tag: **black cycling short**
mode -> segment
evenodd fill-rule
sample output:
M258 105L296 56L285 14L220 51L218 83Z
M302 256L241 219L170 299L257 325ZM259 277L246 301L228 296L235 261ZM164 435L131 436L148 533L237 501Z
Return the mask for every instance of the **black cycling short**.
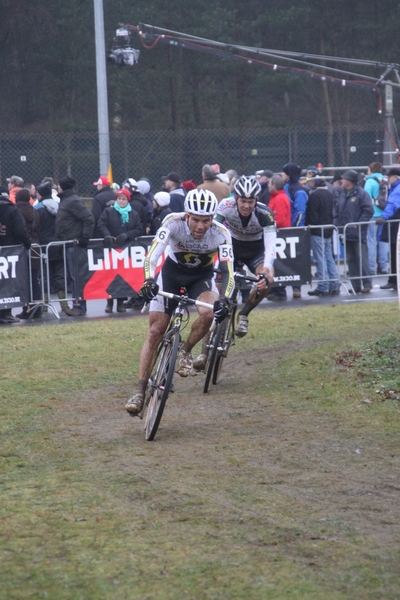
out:
M218 294L213 277L213 267L206 269L193 269L193 272L189 272L187 268L183 270L171 260L167 259L164 264L158 276L157 281L160 291L164 291L176 294L180 293L181 288L185 288L190 298L197 299L204 291L212 291ZM150 311L167 313L170 317L177 306L177 301L160 296L157 296L150 304Z
M256 274L256 269L259 265L263 265L265 252L264 247L264 241L263 239L247 242L236 240L232 237L234 260L234 269L237 270L238 266L237 264L239 260L246 265L253 274Z

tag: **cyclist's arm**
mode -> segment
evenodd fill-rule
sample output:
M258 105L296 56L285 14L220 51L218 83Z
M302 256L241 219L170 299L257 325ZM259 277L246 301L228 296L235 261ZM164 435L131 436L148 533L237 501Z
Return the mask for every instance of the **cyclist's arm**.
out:
M231 297L235 286L233 266L233 252L231 240L229 235L224 242L219 247L219 268L222 277L221 282L221 295L228 297Z
M159 260L168 245L169 238L170 236L170 232L168 228L162 226L157 232L152 244L145 259L144 266L144 275L145 279L151 278L155 277L156 268Z
M275 226L269 226L263 228L264 250L264 267L270 270L272 269L276 256L276 230Z

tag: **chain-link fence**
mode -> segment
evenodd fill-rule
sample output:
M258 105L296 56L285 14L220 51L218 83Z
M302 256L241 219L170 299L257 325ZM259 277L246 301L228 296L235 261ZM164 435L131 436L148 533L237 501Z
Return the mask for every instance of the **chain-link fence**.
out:
M200 184L202 165L206 163L219 163L222 170L235 169L240 173L250 174L262 169L277 171L288 161L298 162L303 168L318 163L331 167L368 165L371 161L381 159L380 153L383 130L377 126L354 126L348 127L315 129L307 127L276 128L138 131L119 131L110 133L110 150L114 181L121 183L126 177L147 177L152 181L154 190L158 190L161 184L161 177L171 171L177 171L183 179L193 179ZM99 176L99 153L98 134L94 132L60 133L0 134L0 181L4 184L7 177L17 175L30 182L37 184L46 176L52 176L56 181L67 173L77 179L78 192L83 196L93 196L94 190L92 184Z

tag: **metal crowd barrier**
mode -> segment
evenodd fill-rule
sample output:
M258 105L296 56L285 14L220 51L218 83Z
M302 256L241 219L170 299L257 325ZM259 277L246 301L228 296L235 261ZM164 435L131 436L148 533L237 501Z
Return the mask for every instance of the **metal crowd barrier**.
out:
M396 252L395 248L397 240L397 233L394 239L391 234L391 224L394 223L400 224L400 220L390 220L384 226L388 228L388 255L387 259L389 268L389 273L371 273L369 266L368 243L367 245L368 226L375 221L348 223L343 228L343 232L341 241L343 246L343 274L344 278L342 282L346 288L348 293L355 293L354 284L358 283L357 288L360 288L363 281L376 277L382 278L397 277L397 272L399 265L393 270L392 265L397 263L393 259L392 254ZM352 257L348 255L357 256L357 269L354 271L354 262L349 266L349 261ZM355 232L358 240L353 240ZM365 239L364 243L361 239Z
M73 292L68 275L67 256L67 249L76 246L76 240L50 242L46 247L34 243L29 252L30 290L30 317L41 307L46 311L50 310L56 318L60 319L56 304L64 300L70 303L76 303L80 300ZM309 230L318 229L325 231L333 231L332 242L333 256L338 276L334 279L330 278L324 268L322 278L313 278L313 283L335 283L343 286L347 294L355 292L354 286L357 282L361 286L361 281L370 278L367 243L360 241L367 236L365 230L371 222L347 223L342 229L332 225L309 226ZM55 260L60 260L59 279L63 277L61 286L65 292L65 298L54 298L54 290L52 289L53 277L51 263ZM352 252L357 252L360 259L356 270L354 270L354 261L350 274L349 269L349 246L347 242L352 241L356 233L359 239L353 243ZM396 240L392 240L390 224L395 222L400 224L400 220L388 221L388 265L392 264L392 253ZM39 263L37 273L39 280L40 298L33 298L39 294L32 282L32 275L33 265ZM390 269L390 273L374 275L374 277L385 278L398 275ZM152 236L142 236L141 245L145 244L149 245L152 240ZM54 251L59 254L59 258L54 260ZM313 266L314 262L311 252L310 261ZM75 280L80 276L75 272ZM322 252L325 253L325 248L322 244ZM93 241L104 241L101 239L94 239Z

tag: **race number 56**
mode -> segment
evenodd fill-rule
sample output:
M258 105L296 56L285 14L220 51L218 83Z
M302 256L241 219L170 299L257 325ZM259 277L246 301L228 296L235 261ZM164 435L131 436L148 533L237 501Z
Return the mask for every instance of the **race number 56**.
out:
M232 246L228 244L224 244L219 247L219 258L220 262L225 262L232 261L233 259L233 255Z

